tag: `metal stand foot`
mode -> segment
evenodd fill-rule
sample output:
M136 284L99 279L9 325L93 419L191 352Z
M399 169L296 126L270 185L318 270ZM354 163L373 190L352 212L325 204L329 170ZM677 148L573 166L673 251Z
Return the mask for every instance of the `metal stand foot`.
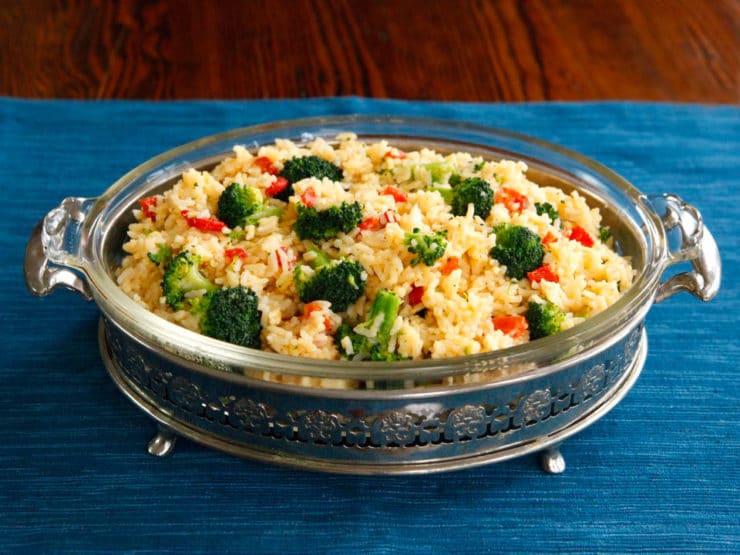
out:
M539 460L542 470L550 474L557 474L561 473L565 470L566 466L565 460L561 453L560 454L559 446L553 446L539 453Z
M160 426L156 435L149 441L147 450L150 455L161 457L171 454L174 449L177 437L170 429Z

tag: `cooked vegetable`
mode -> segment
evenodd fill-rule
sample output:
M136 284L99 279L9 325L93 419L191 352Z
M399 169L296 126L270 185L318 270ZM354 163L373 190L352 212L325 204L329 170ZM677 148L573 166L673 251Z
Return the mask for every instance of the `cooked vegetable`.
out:
M224 254L224 258L230 263L236 256L242 260L246 260L248 254L243 248L239 247L235 247L233 248L225 249Z
M278 193L272 196L281 200L286 201L294 193L292 185L297 182L307 178L312 177L319 179L327 178L333 181L341 181L343 178L343 173L341 169L332 163L317 156L296 157L286 161L278 175L288 180L288 186Z
M422 165L429 172L432 183L443 183L447 177L452 175L456 168L449 162L433 162Z
M240 286L228 288L212 290L193 304L193 312L201 315L200 325L202 333L211 337L246 347L261 349L261 313L258 307L258 300L256 294L251 290Z
M286 178L279 176L265 189L265 194L270 197L275 198L280 198L280 194L290 186L290 184Z
M552 335L560 331L565 318L565 314L562 310L552 303L548 301L538 302L530 300L528 309L525 315L529 327L530 339L533 340Z
M327 257L323 252L313 249L315 257L311 262L311 269L302 265L296 266L293 275L300 301L306 303L317 300L325 300L330 302L332 310L336 312L343 312L364 293L367 275L363 266L357 261L342 258L334 260Z
M609 228L605 226L602 226L599 230L599 238L602 243L606 243L612 236L612 234Z
M445 230L429 234L425 234L420 232L419 228L414 228L412 233L405 233L404 244L407 245L409 253L418 255L411 260L411 265L416 265L422 262L428 266L433 266L436 261L443 256L447 246L446 236L448 232Z
M149 218L152 222L156 222L156 214L154 210L156 207L158 202L158 198L155 194L155 196L148 197L140 199L139 201L141 209L145 216L145 217Z
M161 285L167 303L173 310L179 310L184 307L186 294L193 291L203 290L207 292L212 290L216 287L199 272L200 257L191 254L187 251L183 251L172 259L166 267Z
M516 213L521 212L529 206L529 198L513 189L506 187L500 187L495 194L495 202L504 204L504 205L510 213Z
M513 316L497 316L493 318L493 326L495 330L499 330L515 339L524 334L528 328L528 324L525 316L515 315Z
M147 256L154 264L158 265L162 265L166 266L172 258L172 251L170 247L164 243L159 243L157 246L157 253L148 252Z
M541 266L544 256L544 251L541 240L538 235L526 227L504 223L494 226L493 230L496 236L496 244L490 251L490 256L506 267L506 276L516 279L522 279L527 273Z
M527 273L527 276L530 281L534 283L542 281L559 282L559 277L552 269L548 264L545 264L540 267Z
M559 214L553 205L547 202L542 203L536 202L535 203L536 214L540 215L547 214L553 224L559 218Z
M387 186L383 191L382 195L389 195L393 197L396 202L407 202L408 198L405 192L398 188L393 186Z
M568 236L569 239L576 241L587 247L593 247L594 243L594 239L590 236L586 230L579 226L574 226L571 230Z
M474 208L474 214L483 219L487 218L492 208L494 195L490 185L487 181L477 177L471 177L459 181L453 180L457 184L449 188L435 188L434 190L440 193L447 203L450 204L453 215L458 216L463 216L467 214L468 207L471 203Z
M367 319L353 329L347 324L341 324L335 336L335 342L340 353L345 358L356 360L392 361L401 359L400 355L389 350L391 338L391 331L397 318L401 300L397 295L387 290L379 290L376 296Z
M330 239L342 233L347 233L356 228L362 219L362 206L357 202L349 203L343 202L339 205L332 206L324 210L320 210L300 204L296 204L297 219L293 227L300 239L308 239L316 241Z
M181 210L181 214L186 221L189 227L195 228L205 232L221 232L226 227L227 227L225 223L214 218L206 218L190 216L187 210Z
M279 171L271 159L265 156L260 156L253 160L254 165L258 166L263 173L267 173L272 175L276 175Z
M261 218L282 214L282 209L265 204L262 194L258 188L232 183L223 192L218 201L218 214L220 219L230 227L243 227L249 224L257 224Z

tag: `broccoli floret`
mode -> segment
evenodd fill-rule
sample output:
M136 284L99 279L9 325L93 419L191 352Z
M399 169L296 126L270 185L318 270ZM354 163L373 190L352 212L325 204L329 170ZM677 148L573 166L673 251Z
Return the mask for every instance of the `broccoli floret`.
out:
M496 235L496 244L490 251L490 256L506 266L506 276L516 279L522 279L527 273L541 266L544 256L544 250L540 239L538 235L526 227L504 223L496 226L492 229Z
M277 207L270 206L264 203L263 195L257 188L236 183L232 183L222 193L218 202L218 218L232 228L249 224L256 224L261 218L280 214L282 210Z
M199 256L191 255L188 251L184 251L172 259L166 267L161 285L167 303L173 310L179 310L184 307L185 295L189 292L199 290L210 291L216 287L201 274L198 267L200 260Z
M273 197L287 202L290 196L294 195L293 184L304 179L311 177L319 179L327 178L333 181L341 181L343 178L343 172L339 167L332 163L317 156L308 156L304 157L297 157L286 161L279 175L288 180L289 185Z
M311 262L311 266L316 273L307 272L305 266L298 265L293 272L294 280L300 300L305 303L317 300L325 300L330 302L333 311L338 312L344 311L364 293L366 282L366 273L364 268L358 261L343 259L330 260L324 253L314 249L316 256Z
M611 238L612 234L609 228L605 226L599 228L599 238L602 243L605 243Z
M301 240L308 239L316 241L334 238L340 233L347 233L357 227L362 218L362 206L357 202L349 203L343 202L339 205L334 205L325 210L321 210L298 203L296 207L297 211L297 219L293 228Z
M540 302L530 301L525 317L528 323L530 339L533 340L552 335L560 331L565 318L565 314L562 310L552 303L548 301Z
M535 205L536 213L539 215L547 214L553 224L559 218L559 214L553 205L547 202L542 203L536 202Z
M481 178L475 177L470 177L459 181L455 180L455 185L450 188L437 188L433 189L440 193L447 203L450 204L453 215L458 216L462 216L466 215L469 203L474 205L474 214L484 219L488 216L493 205L493 191L489 183Z
M335 341L341 356L355 360L392 361L401 359L400 355L389 350L392 329L397 317L401 301L399 297L392 292L385 290L379 290L366 320L353 328L346 324L341 324L335 336ZM348 340L351 346L350 350L346 348Z
M228 288L212 290L194 304L193 312L201 316L200 324L201 332L208 336L242 346L261 349L261 313L258 307L258 300L256 294L251 290L240 286Z
M414 228L411 233L405 233L404 243L407 247L409 252L418 255L411 260L411 265L416 265L422 262L428 266L433 266L436 261L443 256L447 246L446 236L447 230L437 232L429 234L422 233L418 228Z
M423 167L429 172L432 183L443 183L446 176L451 176L455 170L454 166L448 162L435 162L424 164Z
M168 265L172 257L172 251L170 247L164 243L160 243L157 245L157 249L156 253L151 252L147 254L148 258L156 265Z

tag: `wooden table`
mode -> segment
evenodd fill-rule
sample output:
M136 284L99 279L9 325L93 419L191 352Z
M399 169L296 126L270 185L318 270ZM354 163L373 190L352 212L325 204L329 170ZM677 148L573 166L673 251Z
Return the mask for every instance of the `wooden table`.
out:
M260 98L356 95L410 99L509 101L624 99L729 103L740 102L740 0L606 0L396 1L338 0L168 2L0 0L0 95L46 98Z

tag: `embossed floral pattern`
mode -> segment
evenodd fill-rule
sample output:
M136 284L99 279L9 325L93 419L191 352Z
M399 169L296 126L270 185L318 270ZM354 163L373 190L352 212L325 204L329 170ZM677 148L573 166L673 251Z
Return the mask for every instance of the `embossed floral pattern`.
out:
M550 414L552 402L552 397L549 390L542 389L544 390L538 390L529 395L524 403L522 411L527 422L538 421Z
M269 427L269 420L268 409L263 403L259 403L247 398L243 398L232 405L230 413L231 420L233 424L245 429L260 433L264 433Z
M483 432L486 426L486 412L483 406L466 405L454 410L450 413L447 421L449 429L456 438L475 438Z
M321 410L315 410L303 414L299 421L299 434L302 438L319 442L326 443L330 442L340 428L339 419L339 415Z
M183 375L175 375L135 349L131 348L106 329L109 351L131 381L155 398L156 402L207 420L211 426L215 424L282 441L299 441L327 445L363 447L402 448L427 445L431 442L456 442L462 440L476 440L517 431L524 423L528 428L547 418L557 418L571 408L598 398L624 373L640 345L642 326L637 326L622 345L615 347L610 358L586 369L579 377L571 376L569 381L536 390L525 397L512 400L496 407L469 403L459 407L441 407L434 413L416 414L413 409L404 407L375 414L347 415L322 409L281 411L267 403L247 397L225 394L214 397Z
M603 387L605 379L605 364L598 364L586 372L581 380L581 388L584 395L587 396L593 395L599 392Z
M182 377L176 377L167 386L169 398L172 402L195 413L200 413L205 404L203 402L203 396L199 387Z
M395 411L382 416L377 420L377 439L379 434L379 443L386 445L390 444L403 445L413 443L416 437L416 426L413 418L410 414L398 411Z

